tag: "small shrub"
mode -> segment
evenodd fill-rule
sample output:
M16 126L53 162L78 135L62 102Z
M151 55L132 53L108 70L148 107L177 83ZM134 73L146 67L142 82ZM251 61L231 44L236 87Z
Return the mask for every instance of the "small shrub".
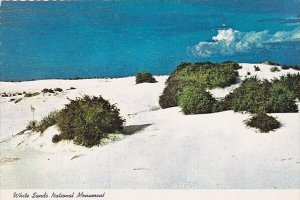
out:
M179 98L179 104L184 114L194 114L207 113L211 113L213 109L213 107L216 101L209 92L206 91L205 88L197 87L185 87L183 91Z
M270 71L273 72L279 72L281 70L276 66L274 66L270 68Z
M249 72L247 72L248 77L250 75L252 74Z
M153 83L157 82L151 73L147 72L141 72L137 74L136 77L136 84L143 83Z
M33 120L29 121L29 122L26 127L26 130L30 130L35 131L37 130L37 126L38 122L36 120Z
M52 142L54 143L57 143L61 141L62 140L61 136L56 134L56 136L55 134L52 138Z
M62 92L64 90L61 88L55 88L54 91L58 92Z
M58 112L56 111L52 111L54 112L51 112L40 121L37 125L37 130L42 133L48 128L56 124L56 119Z
M49 89L45 88L40 92L45 93L54 93L56 92L52 89Z
M71 87L67 90L72 90L77 89L75 87Z
M256 71L260 71L260 68L258 66L254 65L254 70Z
M40 94L39 92L36 92L32 93L27 93L23 96L26 97L32 97L36 96Z
M245 121L245 123L248 127L257 128L260 132L265 133L272 131L281 127L281 123L275 118L266 114L267 113L259 113L254 115L249 119Z
M65 108L60 111L57 116L57 125L61 133L60 135L62 139L73 140L75 144L82 145L87 147L91 147L99 144L103 138L106 138L109 133L114 133L122 130L125 120L121 118L119 114L119 110L116 106L111 104L100 96L98 97L93 97L85 96L82 98L77 98L65 106Z
M8 97L9 95L5 92L0 95L3 97Z

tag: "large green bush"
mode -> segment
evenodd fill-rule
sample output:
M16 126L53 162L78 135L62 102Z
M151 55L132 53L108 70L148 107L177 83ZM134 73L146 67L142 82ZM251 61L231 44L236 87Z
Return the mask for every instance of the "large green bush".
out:
M153 83L157 82L156 80L151 73L147 72L141 72L137 74L136 77L136 84L143 83Z
M250 127L259 129L260 132L266 133L279 128L281 127L281 123L275 118L266 114L267 113L261 112L254 115L249 119L245 121L245 124Z
M245 111L253 113L256 113L261 110L266 110L267 108L267 101L270 95L271 82L267 81L268 80L262 81L260 80L255 77L251 77L244 80L239 87L234 90L232 94L233 95L231 108L236 112L239 111Z
M204 87L185 87L179 99L179 104L185 114L196 114L207 113L211 113L213 109L213 105L214 105L216 101L209 92L206 91Z
M287 74L286 76L282 76L278 79L276 79L275 78L274 83L278 83L279 82L283 84L288 87L289 90L294 93L294 94L300 101L300 73L296 73L298 74Z
M252 78L245 79L238 88L233 91L232 96L231 108L235 111L245 111L255 113L262 111L269 113L279 113L294 112L298 112L298 108L296 102L296 97L294 93L289 89L288 84L281 80L277 80L270 82L266 80L260 80L255 77L250 77ZM282 80L286 80L286 79L282 77Z
M298 112L298 107L296 103L296 98L293 92L289 90L289 88L283 83L274 83L271 88L271 91L270 96L267 103L268 103L267 110L268 113L281 113L294 112Z
M119 110L116 106L111 104L100 96L98 97L93 97L85 96L82 98L77 98L73 100L68 104L58 113L57 120L57 125L61 133L60 135L61 139L69 140L73 140L75 144L82 145L88 147L90 147L101 143L101 139L106 138L109 133L114 133L123 130L123 124L125 120L121 118L119 114Z
M228 61L229 62L217 63L206 62L200 63L183 63L178 66L172 73L166 82L166 86L161 96L160 95L159 103L162 108L167 108L175 106L178 106L178 101L181 94L184 88L192 86L197 87L213 88L218 87L224 87L229 86L235 82L238 75L236 70L241 67L236 63Z

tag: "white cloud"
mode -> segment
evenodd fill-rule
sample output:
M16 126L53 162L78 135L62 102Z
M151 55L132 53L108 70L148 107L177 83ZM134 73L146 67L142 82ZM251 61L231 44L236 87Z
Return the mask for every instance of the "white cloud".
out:
M231 55L237 52L241 53L246 52L252 49L259 48L268 48L269 43L283 42L294 41L300 41L300 29L296 29L292 31L279 31L274 34L270 34L268 31L254 32L255 31L247 32L241 32L230 28L225 30L218 30L218 34L212 37L212 41L201 41L196 45L189 49L194 55L202 57L208 57L219 54L226 55Z

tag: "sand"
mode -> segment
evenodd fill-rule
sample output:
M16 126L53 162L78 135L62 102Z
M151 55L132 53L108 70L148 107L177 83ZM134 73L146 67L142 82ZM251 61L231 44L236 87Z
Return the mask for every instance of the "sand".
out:
M16 188L24 188L28 189L41 188L132 189L272 189L276 188L287 189L300 189L300 113L289 113L271 114L283 122L283 127L273 132L263 134L254 129L246 127L243 122L249 115L228 111L210 114L184 115L178 107L166 109L161 109L158 103L159 95L162 93L167 76L156 76L158 83L145 83L136 85L134 77L111 79L57 80L44 80L21 82L0 82L0 90L7 93L24 92L39 92L43 89L60 87L65 91L57 94L41 94L34 97L24 98L18 103L10 102L10 98L21 98L22 96L1 98L0 105L0 141L1 154L0 160L1 188L5 189ZM133 135L114 135L102 145L87 148L75 145L71 142L64 141L54 145L51 141L52 136L59 133L56 127L52 126L43 133L26 133L22 135L12 136L25 128L27 123L32 119L31 104L35 109L35 119L40 120L50 112L62 108L69 102L68 98L72 99L85 95L101 95L112 103L116 103L126 121L125 128ZM271 66L263 64L254 64L260 67L261 71L254 72L253 64L241 63L243 68L239 70L240 80L244 79L248 71L253 75L263 78L271 79L289 73L298 73L293 69L270 72ZM223 97L239 85L239 83L223 89L218 88L211 91L214 96L218 98ZM66 90L74 86L75 90Z

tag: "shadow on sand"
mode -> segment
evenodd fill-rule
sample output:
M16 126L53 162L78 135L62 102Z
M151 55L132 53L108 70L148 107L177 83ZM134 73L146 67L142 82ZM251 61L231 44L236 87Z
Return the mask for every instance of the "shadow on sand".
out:
M151 124L142 124L140 125L133 125L125 126L123 131L121 132L126 135L131 135L136 133L148 127L149 126L153 125Z

